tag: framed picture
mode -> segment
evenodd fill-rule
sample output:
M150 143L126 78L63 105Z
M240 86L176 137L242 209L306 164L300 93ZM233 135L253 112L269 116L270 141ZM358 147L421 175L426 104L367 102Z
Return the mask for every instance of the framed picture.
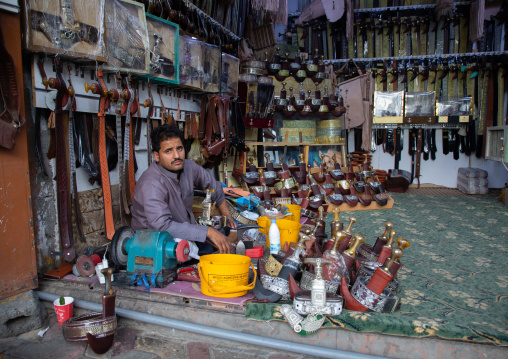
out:
M180 35L179 45L180 55L180 59L179 63L180 69L180 85L196 90L204 91L204 68L205 44L204 42L190 36L184 35Z
M108 59L107 63L102 67L104 71L124 72L138 74L148 74L150 56L148 34L144 7L141 3L125 0L105 0L105 14L106 42Z
M374 108L373 123L403 123L404 95L404 91L374 91Z
M211 93L219 93L219 74L221 73L220 69L221 57L221 50L219 46L209 44L205 44L205 51L204 74L204 91Z
M407 92L405 95L405 117L414 116L435 116L435 91L428 91L426 92Z
M104 18L105 0L90 0L86 1L70 0L24 0L24 22L25 26L24 37L24 44L27 50L59 55L77 60L105 62L107 58L105 42L105 33Z
M223 53L222 56L221 94L228 96L237 96L238 94L239 63L240 63L239 59L229 54Z
M146 78L153 78L154 83L179 85L179 67L178 63L179 57L179 25L173 23L155 16L148 14L146 16L148 36L149 40L150 58L149 74Z

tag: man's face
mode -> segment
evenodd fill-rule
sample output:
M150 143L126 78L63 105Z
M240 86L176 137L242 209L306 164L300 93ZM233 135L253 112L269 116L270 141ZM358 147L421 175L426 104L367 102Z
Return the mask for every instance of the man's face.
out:
M159 163L162 167L172 172L176 172L182 169L184 165L185 151L182 142L180 138L172 138L167 140L161 141L161 143L159 152L154 152L155 161Z

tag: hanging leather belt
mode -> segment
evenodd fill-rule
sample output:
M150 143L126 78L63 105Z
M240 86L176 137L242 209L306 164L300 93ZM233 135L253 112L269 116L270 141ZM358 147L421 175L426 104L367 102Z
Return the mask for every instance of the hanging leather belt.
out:
M123 187L122 194L122 200L124 204L124 211L128 214L130 213L129 208L132 198L131 183L134 172L133 149L133 137L132 114L135 110L132 105L135 97L134 91L131 90L127 79L127 85L129 88L124 90L126 101L122 109L122 114L126 114L124 133L124 146L123 150L124 164L124 173L122 187Z
M416 145L416 141L418 129L410 129L409 132L409 146L408 150L409 154L411 157L411 183L413 182L415 171L415 165Z
M76 102L75 101L75 94L71 80L71 76L70 74L72 67L68 64L69 78L69 85L68 89L70 104L69 116L68 135L67 142L68 144L69 156L68 160L70 168L70 180L71 196L75 212L77 234L81 242L85 243L86 239L84 234L82 225L83 221L82 214L80 209L79 198L77 189L76 170L75 148L74 139L74 131L75 117Z
M126 189L124 181L125 177L124 150L123 148L124 144L124 139L122 121L122 116L124 113L122 112L127 94L126 90L121 91L121 75L116 75L116 89L110 89L110 96L113 101L116 101L115 113L116 117L116 136L118 148L117 154L118 158L118 167L119 191L118 191L120 219L122 225L128 225L128 221L126 215L130 213L128 207L128 203L124 199L124 193Z
M386 146L385 151L391 154L393 153L395 149L394 136L394 130L392 129L387 129L385 133L386 133L386 141L385 139Z
M443 154L446 155L449 153L449 130L447 129L443 129L442 132L442 142Z
M487 129L492 123L493 114L497 107L495 109L494 102L495 98L494 89L494 71L489 71L488 82L488 100L486 117L485 122L483 128L483 139L481 157L485 159L485 153L487 141L486 140Z
M403 141L402 130L399 126L395 131L395 163L394 167L395 169L399 169L399 163L401 158L401 154L403 147Z
M107 92L107 88L103 80L103 74L101 69L97 69L97 77L100 84L100 97L98 117L99 117L99 151L101 178L103 196L105 223L106 235L108 239L112 240L115 230L112 209L111 191L108 167L106 145L105 113L107 102L109 101Z
M149 98L145 101L144 106L145 108L148 104L147 125L147 148L148 162L148 166L150 166L152 161L151 137L151 133L153 128L153 126L151 118L153 115L153 98L151 90L151 85L152 84L148 83L148 92Z
M436 144L436 129L431 129L430 132L430 154L431 160L435 160L436 158L437 147Z
M423 135L423 145L422 150L423 154L423 158L426 162L429 158L430 152L430 129L425 129Z
M417 179L418 183L418 189L420 186L420 170L421 156L423 141L423 129L419 127L417 137L416 152L415 167L415 171L414 178Z
M454 138L453 145L453 156L454 160L458 160L459 158L460 139L459 137L458 131L457 129L453 129L452 132L452 137Z
M66 151L67 145L65 141L64 123L62 107L64 97L67 93L67 88L64 80L62 76L62 63L59 57L55 58L56 79L50 79L49 83L52 88L57 89L55 114L56 154L56 168L57 190L57 195L59 218L59 226L63 252L63 256L66 261L70 261L74 259L76 255L74 245L69 198L69 191Z

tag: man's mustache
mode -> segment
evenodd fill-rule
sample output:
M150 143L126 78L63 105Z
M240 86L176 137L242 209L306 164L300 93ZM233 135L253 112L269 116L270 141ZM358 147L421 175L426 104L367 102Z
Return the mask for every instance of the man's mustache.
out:
M172 162L172 164L176 162L177 161L183 161L180 159L174 159Z

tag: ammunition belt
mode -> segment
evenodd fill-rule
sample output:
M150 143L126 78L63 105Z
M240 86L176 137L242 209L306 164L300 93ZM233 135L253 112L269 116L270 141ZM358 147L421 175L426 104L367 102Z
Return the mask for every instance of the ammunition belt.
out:
M263 279L262 278L263 287L269 290L282 296L282 300L286 300L290 299L289 284L288 280L280 277L274 277L266 275L262 275Z
M359 276L351 289L351 295L365 307L374 311L382 313L394 313L400 306L400 300L389 288L385 288L383 292L379 295L367 288L368 281L370 280L370 277Z
M300 283L300 288L306 290L311 290L312 288L312 281L314 277L315 274L304 270L302 273L302 277ZM337 293L340 285L340 278L338 282L333 281L325 280L325 292L333 294Z
M344 301L342 296L334 294L326 294L327 299L326 303L324 307L316 307L312 305L311 298L311 291L302 291L297 293L296 294L293 303L293 307L297 313L302 315L313 314L318 314L335 316L341 314L343 307L343 303Z
M112 335L115 333L117 326L117 320L116 315L104 318L103 317L103 313L99 312L94 312L75 317L72 318L63 323L63 334L65 339L69 341L87 341L87 332L95 336L103 336Z

